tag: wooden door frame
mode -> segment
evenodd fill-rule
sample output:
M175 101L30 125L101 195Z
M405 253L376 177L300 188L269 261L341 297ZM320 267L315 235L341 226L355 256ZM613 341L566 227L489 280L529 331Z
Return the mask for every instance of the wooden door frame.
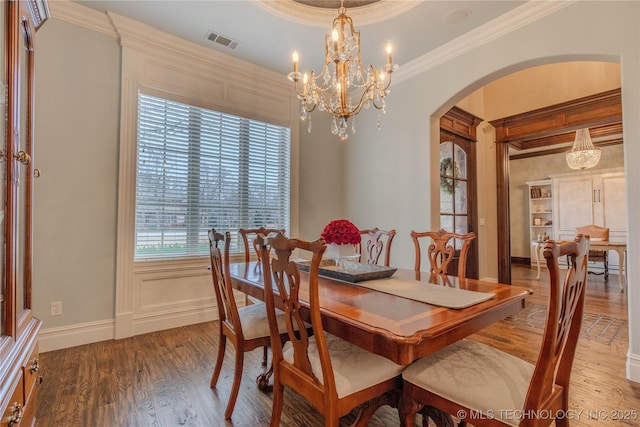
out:
M467 260L467 277L472 278L479 278L478 223L477 179L477 149L476 145L477 139L476 127L484 120L458 107L454 106L440 118L440 143L449 140L461 139L471 143L470 154L474 161L469 165L467 182L471 182L471 176L473 185L468 185L467 192L467 198L470 202L469 221L468 225L469 231L476 232L476 237L471 243Z
M600 147L622 143L622 115L621 90L620 88L523 113L488 122L495 127L496 142L497 216L498 248L498 280L502 283L511 283L510 214L509 187L509 160L569 151L566 147L552 147L556 145L573 141L576 129L588 127L595 145ZM519 150L533 148L542 150L519 155L509 155L509 146Z

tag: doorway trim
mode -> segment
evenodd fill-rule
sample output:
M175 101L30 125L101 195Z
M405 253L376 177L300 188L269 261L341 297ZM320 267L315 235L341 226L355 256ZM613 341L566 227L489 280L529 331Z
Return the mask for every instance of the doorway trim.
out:
M509 168L509 147L521 150L532 148L544 148L538 155L548 154L559 151L552 145L563 144L573 141L575 130L586 127L597 129L602 139L594 141L595 146L604 146L622 143L621 133L622 127L622 108L621 89L612 90L535 110L495 120L488 122L495 127L496 142L497 215L498 247L498 280L502 283L511 283L510 235Z
M476 232L476 238L472 240L467 259L467 278L472 278L476 279L479 277L478 228L477 172L477 132L476 128L484 120L456 106L454 106L440 118L440 144L447 140L451 141L455 144L466 146L465 151L468 155L468 172L467 181L469 184L467 190L467 197L468 209L467 213L468 221L468 228L467 232ZM456 260L450 266L451 269L457 269L457 253Z

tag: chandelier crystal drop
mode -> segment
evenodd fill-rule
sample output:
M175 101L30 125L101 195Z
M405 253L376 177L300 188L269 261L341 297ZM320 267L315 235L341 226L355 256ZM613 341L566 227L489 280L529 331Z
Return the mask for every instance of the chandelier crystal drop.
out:
M601 156L601 150L593 145L588 128L584 128L576 131L575 141L571 150L566 153L566 161L570 168L580 170L588 169L597 165Z
M392 63L392 49L390 44L386 45L387 61L383 69L377 69L370 65L365 69L361 61L360 32L355 30L351 19L347 13L342 0L338 13L338 17L334 19L332 31L325 35L325 60L321 72L317 74L313 70L309 73L299 73L299 56L297 52L293 52L293 72L287 76L293 82L301 107L300 120L306 119L309 113L313 112L316 108L320 111L326 111L333 116L331 132L343 141L348 138L348 119L358 114L362 108L368 109L372 106L379 110L385 111L385 103L389 90L392 72L397 70L398 66ZM353 125L352 132L356 132Z

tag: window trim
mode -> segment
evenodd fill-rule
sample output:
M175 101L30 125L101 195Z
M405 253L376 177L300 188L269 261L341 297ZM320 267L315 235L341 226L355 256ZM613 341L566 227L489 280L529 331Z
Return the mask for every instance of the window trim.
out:
M149 303L146 298L149 287L160 288L163 282L181 280L181 287L186 281L193 292L205 292L210 283L210 273L207 269L208 261L205 257L187 260L169 259L161 261L164 268L153 274L142 275L139 269L152 263L155 269L160 261L134 261L135 205L135 177L137 129L137 95L139 91L226 112L290 127L291 151L290 227L292 236L299 232L299 136L298 106L288 81L282 75L199 45L155 30L141 23L114 15L109 17L122 46L121 57L120 129L118 170L116 262L115 316L113 338L118 339L152 331L206 320L200 312L211 310L209 300L179 301L163 299Z

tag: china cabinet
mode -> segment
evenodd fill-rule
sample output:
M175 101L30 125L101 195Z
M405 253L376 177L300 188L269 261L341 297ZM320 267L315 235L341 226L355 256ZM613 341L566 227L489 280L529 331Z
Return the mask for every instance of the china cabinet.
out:
M2 23L0 38L2 49L0 60L2 71L0 86L0 174L2 178L0 182L0 222L1 226L0 243L2 269L0 273L0 392L0 427L11 426L34 425L35 417L37 386L40 376L39 370L37 336L42 321L32 316L31 272L32 262L32 215L33 181L39 173L34 167L34 46L35 32L49 15L46 0L0 0L0 19Z

